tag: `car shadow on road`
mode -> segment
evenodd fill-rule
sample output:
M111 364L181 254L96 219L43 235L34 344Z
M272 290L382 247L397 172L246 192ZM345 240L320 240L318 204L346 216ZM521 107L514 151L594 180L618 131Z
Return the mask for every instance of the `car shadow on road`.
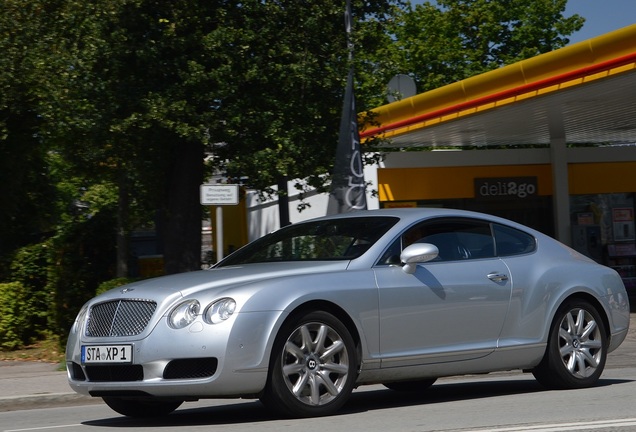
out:
M468 382L464 380L460 382L446 381L439 382L421 393L398 392L380 389L372 391L361 392L353 397L340 413L351 413L417 405L428 405L469 400L536 393L551 391L540 385L536 380L527 378L495 380L480 380L476 377L475 381ZM631 380L609 379L600 379L596 387L622 384ZM556 391L567 391L565 390L552 390Z
M534 380L525 378L513 379L508 378L500 380L478 380L468 382L464 380L455 382L453 380L441 381L421 393L399 392L377 386L371 387L364 387L354 392L345 406L333 416L356 414L371 411L419 405L429 405L475 399L527 394L548 391ZM228 404L191 408L186 404L169 416L147 419L138 419L123 417L107 418L83 422L87 426L130 428L154 428L176 426L188 426L246 424L281 420L281 418L268 411L259 401L239 401ZM601 379L597 386L607 386L621 384L631 380L611 379ZM302 422L304 419L288 420L294 422Z

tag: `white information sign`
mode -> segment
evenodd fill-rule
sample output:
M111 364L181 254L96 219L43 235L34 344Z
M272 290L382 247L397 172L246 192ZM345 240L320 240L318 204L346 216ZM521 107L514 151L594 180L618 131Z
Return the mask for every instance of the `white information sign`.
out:
M202 205L237 205L239 202L239 188L237 184L203 184L200 189L200 200Z

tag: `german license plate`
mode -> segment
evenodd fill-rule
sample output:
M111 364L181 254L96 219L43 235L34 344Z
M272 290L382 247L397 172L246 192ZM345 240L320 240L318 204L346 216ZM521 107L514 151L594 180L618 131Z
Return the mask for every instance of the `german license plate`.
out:
M132 363L132 345L96 345L94 346L82 346L81 353L81 360L82 364L101 363Z

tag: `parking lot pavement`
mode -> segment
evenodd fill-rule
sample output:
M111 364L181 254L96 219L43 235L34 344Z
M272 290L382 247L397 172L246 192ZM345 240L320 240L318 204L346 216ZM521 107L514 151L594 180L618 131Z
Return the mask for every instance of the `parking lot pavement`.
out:
M40 362L20 361L0 361L0 411L8 411L69 405L81 405L93 403L101 403L101 398L93 398L74 393L68 384L66 371L56 364ZM636 367L636 313L632 313L629 333L624 343L615 351L608 356L606 368L613 368Z

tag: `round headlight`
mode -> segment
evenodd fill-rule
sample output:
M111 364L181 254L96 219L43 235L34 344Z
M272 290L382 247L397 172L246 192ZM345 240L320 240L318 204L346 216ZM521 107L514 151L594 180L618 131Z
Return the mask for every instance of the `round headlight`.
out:
M188 300L176 306L169 315L169 324L172 328L176 329L180 329L185 327L192 323L196 318L198 314L200 309L200 303L196 300Z
M236 303L234 299L228 298L223 298L209 305L205 312L204 317L207 323L216 324L226 320L234 313L236 308Z

